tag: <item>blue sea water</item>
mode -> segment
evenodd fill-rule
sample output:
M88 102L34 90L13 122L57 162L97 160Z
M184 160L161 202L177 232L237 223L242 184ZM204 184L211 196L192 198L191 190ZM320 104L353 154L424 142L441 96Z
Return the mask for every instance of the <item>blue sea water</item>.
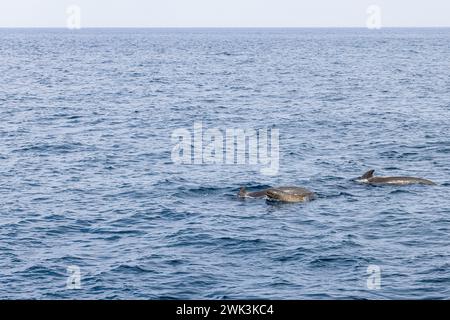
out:
M49 29L0 29L0 298L9 299L343 299L444 299L450 297L450 29L384 29L377 31L361 29L87 29L76 31ZM205 128L276 128L280 130L280 168L278 176L266 176L250 165L177 165L171 160L173 130L180 128L192 129L195 122L202 122ZM235 196L241 186L257 189L279 185L299 185L317 192L317 200L304 204L277 204L259 200L240 200ZM374 187L356 184L349 180L373 168L381 175L414 175L434 180L438 186ZM367 287L369 264L381 267L381 288L373 291ZM79 266L81 273L81 290L67 289L68 266Z

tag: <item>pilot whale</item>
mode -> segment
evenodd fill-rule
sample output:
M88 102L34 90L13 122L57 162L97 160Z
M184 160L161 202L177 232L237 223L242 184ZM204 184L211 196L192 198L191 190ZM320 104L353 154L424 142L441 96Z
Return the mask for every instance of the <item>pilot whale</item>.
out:
M368 184L385 185L407 185L416 184L433 185L437 184L432 181L421 178L401 176L396 177L394 176L378 177L374 175L375 170L370 170L360 177L355 179L356 182L364 183Z
M315 195L312 191L304 188L291 186L281 187L271 188L259 191L253 192L247 192L245 187L241 187L238 196L241 198L266 198L270 200L273 200L285 202L305 202L314 199Z

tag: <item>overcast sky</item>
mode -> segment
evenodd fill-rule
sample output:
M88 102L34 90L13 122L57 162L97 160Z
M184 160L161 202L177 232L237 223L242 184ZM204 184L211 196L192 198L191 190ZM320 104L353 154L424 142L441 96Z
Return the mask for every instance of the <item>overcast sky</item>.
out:
M382 27L417 27L450 26L450 0L275 0L0 0L0 27L65 27L67 19L66 8L74 4L81 8L81 27L365 27L368 16L366 12L369 5L378 5L381 9Z

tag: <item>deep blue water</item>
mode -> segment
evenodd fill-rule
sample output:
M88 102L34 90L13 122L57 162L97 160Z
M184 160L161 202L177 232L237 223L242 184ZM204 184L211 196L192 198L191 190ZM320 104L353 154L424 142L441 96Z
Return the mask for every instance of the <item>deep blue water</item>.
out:
M0 40L0 298L100 299L221 298L339 299L450 298L450 29L384 29L378 32L361 29L188 29L184 30L88 29L75 32L60 30L1 29ZM175 165L171 158L173 129L193 127L194 122L202 122L206 128L278 128L280 132L280 168L278 176L263 176L256 167L245 165ZM239 200L235 196L241 184L256 189L279 185L299 185L315 191L319 198L307 204L275 204L260 200ZM372 168L380 175L414 175L434 180L438 186L374 187L359 185L349 180ZM368 265L381 267L381 290L369 290L366 285ZM81 290L66 289L67 266L81 267Z

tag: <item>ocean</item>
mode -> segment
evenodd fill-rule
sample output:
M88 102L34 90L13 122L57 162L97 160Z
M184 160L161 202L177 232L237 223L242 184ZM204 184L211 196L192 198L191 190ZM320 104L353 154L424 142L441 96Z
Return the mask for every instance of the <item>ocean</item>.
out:
M450 287L450 29L385 29L377 30L355 29L85 29L73 31L61 29L0 29L0 299L449 299ZM279 130L279 166L276 174L264 175L257 164L175 163L173 133L180 129L193 132L196 122L207 129ZM242 185L252 190L285 185L302 186L314 191L318 198L308 203L285 204L258 199L238 199L236 195ZM403 175L423 177L437 182L436 186L364 186L350 180L373 168L378 175Z

